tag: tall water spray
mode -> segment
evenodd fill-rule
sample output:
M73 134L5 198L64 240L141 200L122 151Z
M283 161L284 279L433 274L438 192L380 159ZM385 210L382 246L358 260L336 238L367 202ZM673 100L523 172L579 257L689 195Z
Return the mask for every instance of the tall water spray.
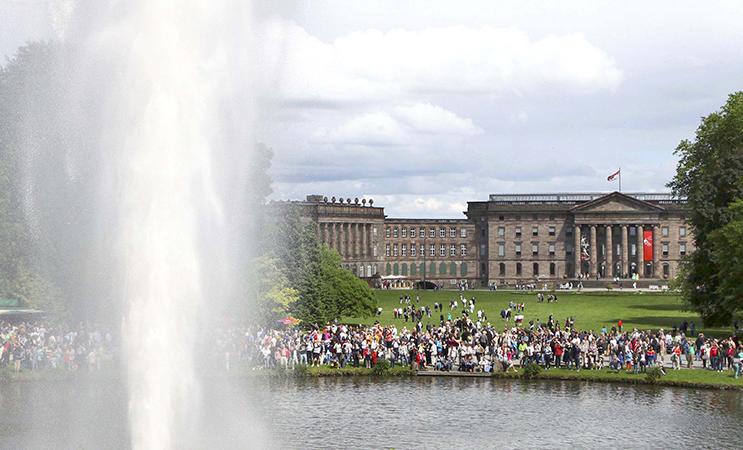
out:
M252 147L253 101L251 92L252 18L249 3L235 0L136 0L80 3L70 29L77 25L84 29L71 38L78 46L78 76L92 80L101 76L100 61L112 62L111 79L92 83L102 87L100 129L87 131L100 134L100 151L107 155L104 164L113 180L102 180L100 202L114 202L111 231L120 271L120 293L125 302L123 327L132 447L137 448L181 448L193 446L201 427L199 346L211 312L222 306L237 284L235 278L244 241L239 239L246 201L246 170Z

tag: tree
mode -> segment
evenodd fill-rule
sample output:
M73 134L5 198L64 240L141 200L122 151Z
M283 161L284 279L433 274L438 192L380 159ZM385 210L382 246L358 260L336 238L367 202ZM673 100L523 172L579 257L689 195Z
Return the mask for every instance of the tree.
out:
M682 262L679 281L686 302L703 317L706 324L720 324L729 323L732 317L741 306L740 302L731 302L723 299L720 289L722 284L728 284L729 271L719 265L725 258L721 235L713 240L714 233L728 224L733 213L729 206L735 201L743 197L743 92L737 92L730 95L727 102L720 110L703 118L693 141L682 140L674 153L680 157L675 177L668 185L676 195L687 198L690 215L687 219L694 234L696 250Z
M299 299L299 291L291 286L289 280L279 266L279 261L274 257L265 255L256 259L254 266L254 295L257 300L254 317L258 323L271 324L292 312L292 308Z
M709 238L712 249L712 256L715 266L719 268L718 275L719 284L715 292L720 308L725 311L737 311L743 309L743 200L737 200L728 209L729 220L727 224L718 229L711 232Z

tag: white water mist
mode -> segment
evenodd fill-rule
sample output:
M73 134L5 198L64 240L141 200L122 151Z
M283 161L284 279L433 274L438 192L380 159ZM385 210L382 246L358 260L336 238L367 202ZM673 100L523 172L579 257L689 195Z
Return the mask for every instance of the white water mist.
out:
M115 291L123 298L125 315L122 331L125 352L123 360L129 391L129 416L132 447L140 449L192 448L209 439L201 435L200 371L204 365L198 345L210 324L209 315L220 307L238 283L236 255L247 252L238 236L246 187L245 178L252 146L253 100L251 89L253 20L249 2L233 0L134 0L130 1L80 2L75 10L76 18L68 28L75 35L71 38L82 90L101 85L99 129L85 132L100 133L100 151L106 155L104 166L112 179L101 181L100 203L113 202L110 237L115 243L120 285ZM100 70L108 61L113 69ZM101 72L111 77L100 81Z

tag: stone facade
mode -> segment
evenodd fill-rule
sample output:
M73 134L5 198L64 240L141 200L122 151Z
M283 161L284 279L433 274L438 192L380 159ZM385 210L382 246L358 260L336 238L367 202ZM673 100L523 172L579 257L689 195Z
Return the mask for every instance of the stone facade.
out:
M373 201L329 198L314 195L301 202L278 202L297 208L304 219L316 224L319 240L340 252L345 267L364 278L381 277L396 285L406 286L423 280L449 287L466 280L472 287L494 283L573 279L578 277L605 278L637 276L652 279L670 279L676 275L680 259L693 249L693 238L685 221L685 202L668 194L631 193L604 193L490 195L489 200L469 202L465 219L407 219L386 217L383 208L373 206Z

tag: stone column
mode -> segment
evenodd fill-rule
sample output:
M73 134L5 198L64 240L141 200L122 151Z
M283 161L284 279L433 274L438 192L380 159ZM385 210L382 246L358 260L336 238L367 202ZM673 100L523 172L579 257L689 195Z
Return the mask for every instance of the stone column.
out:
M574 235L575 239L574 248L575 273L574 276L577 277L581 274L581 249L582 251L581 244L581 227L577 223L574 227Z
M328 234L328 246L332 249L336 248L337 243L336 234L335 223L326 223L326 226Z
M661 246L661 242L660 225L656 223L653 227L653 274L654 278L661 278L661 267L660 262Z
M343 260L345 258L346 250L346 242L345 223L339 223L339 230L338 234L339 240L339 248L338 250Z
M644 240L643 234L644 234L643 226L639 224L636 228L637 236L637 256L636 254L637 262L638 275L640 278L644 277L644 265L643 254L644 248L643 244Z
M330 244L328 234L328 224L324 222L320 224L320 226L322 230L322 243L329 246Z
M361 256L361 246L360 225L362 224L356 223L354 225L354 253L356 258L360 258Z
M613 225L605 225L606 241L606 271L604 275L606 277L613 277L614 270L613 255Z
M597 243L597 230L596 225L590 225L590 273L591 277L595 277L597 273L597 264L598 260L597 258L598 254Z
M367 252L369 257L373 257L373 248L374 244L373 235L373 225L369 224L368 226L367 235L367 239L368 247Z
M628 259L629 254L628 239L628 225L621 225L621 247L622 275L623 275L629 272Z
M361 224L361 236L360 240L361 250L361 257L364 258L368 256L367 249L368 251L368 242L367 229L368 225L366 224Z

